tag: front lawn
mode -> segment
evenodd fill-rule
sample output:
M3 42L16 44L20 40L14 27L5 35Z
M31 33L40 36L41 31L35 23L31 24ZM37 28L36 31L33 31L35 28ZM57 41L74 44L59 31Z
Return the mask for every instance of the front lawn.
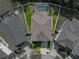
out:
M34 55L40 55L40 47L38 47L34 49Z
M32 47L34 50L34 55L40 55L40 52L41 42L34 42L32 43Z

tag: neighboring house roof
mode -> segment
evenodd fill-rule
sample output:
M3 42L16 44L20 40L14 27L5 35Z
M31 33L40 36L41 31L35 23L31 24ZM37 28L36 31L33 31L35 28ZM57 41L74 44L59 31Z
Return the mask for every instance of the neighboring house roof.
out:
M0 59L14 59L15 58L15 54L13 53L12 53L9 55L8 55L1 50L0 51Z
M21 8L17 9L16 12L17 10L19 14L17 14L17 15L19 19L20 25L21 23L22 28L26 35L27 33L27 29L24 16L23 12Z
M79 37L79 20L78 20L75 18L73 18L71 22L73 25L75 29L74 34L78 35Z
M2 20L1 16L0 18L0 22Z
M78 31L78 26L77 28L78 24L79 21L75 20L74 19L72 23L72 20L71 22L68 20L66 20L63 25L62 27L62 31L61 31L59 36L57 37L56 41L61 45L65 47L67 47L71 49L73 49L79 41L78 33L77 29ZM76 21L78 22L75 22Z
M72 51L72 54L79 56L79 42L74 48Z
M17 44L21 43L21 42L26 40L26 37L23 31L22 32L22 28L20 24L19 25L18 17L16 16L12 16L10 17L6 17L3 22L6 26L7 25L8 28L9 26L9 30L10 29L13 36L15 40L14 39L15 43L19 43Z
M14 38L12 34L11 35L11 31L5 24L1 23L0 24L0 34L3 39L10 45L10 48L11 46L14 51L16 48L12 47L13 46L17 43L14 44L13 41L14 43Z
M57 38L56 42L57 42L64 47L67 47L71 49L75 49L74 48L79 41L79 37L74 34L71 32L65 29L63 29L59 36Z
M9 11L12 7L11 0L0 0L0 15L1 15Z
M2 38L9 44L11 49L14 50L15 50L20 47L20 48L25 46L26 46L25 44L27 41L27 39L19 24L18 19L16 16L10 16L12 17L8 17L4 18L4 19L0 24L0 32L4 34L6 36ZM22 46L17 46L21 44ZM24 46L23 46L23 45L24 45Z
M63 25L62 28L63 28L69 31L74 33L75 29L72 23L68 20L66 20Z
M48 40L52 39L52 35L50 34L52 34L51 29L51 21L50 16L39 15L33 14L32 19L32 31L31 29L32 33L32 40L35 41L50 41Z
M1 49L0 52L0 59L5 59L7 56Z
M67 20L65 21L63 26L61 27L65 29L66 29L76 35L79 36L79 21L77 19L73 18L72 21Z
M60 14L58 21L56 29L56 31L58 31L62 28L61 27L65 21L66 19L64 16L63 18Z

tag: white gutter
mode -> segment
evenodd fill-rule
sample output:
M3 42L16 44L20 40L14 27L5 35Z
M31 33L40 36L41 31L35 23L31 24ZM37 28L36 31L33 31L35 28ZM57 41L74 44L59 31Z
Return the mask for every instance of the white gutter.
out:
M9 48L4 45L5 44L0 43L0 50L2 50L5 54L10 55L12 52Z
M2 50L5 54L9 55L14 51L11 51L8 47L10 46L2 39L4 38L0 37L0 50Z
M0 38L0 44L2 42L5 46L9 47L9 46L5 40L4 42L4 40L1 36Z

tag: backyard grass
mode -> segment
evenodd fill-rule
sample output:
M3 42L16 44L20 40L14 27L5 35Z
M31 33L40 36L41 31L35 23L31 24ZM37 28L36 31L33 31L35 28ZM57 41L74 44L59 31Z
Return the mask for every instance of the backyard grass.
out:
M32 11L32 7L33 6L29 5L25 7L24 10L25 15L26 19L25 20L28 32L31 32L31 17L33 12Z
M52 8L51 9L51 15L50 13L51 17L51 27L53 34L55 32L58 20L57 18L58 16L58 12L56 11Z

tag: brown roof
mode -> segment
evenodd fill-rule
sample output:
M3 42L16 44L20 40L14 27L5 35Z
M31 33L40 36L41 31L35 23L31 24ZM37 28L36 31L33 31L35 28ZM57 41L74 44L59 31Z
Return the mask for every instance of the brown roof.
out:
M50 41L48 40L52 39L52 37L51 32L52 34L51 29L51 21L50 16L43 15L39 15L33 14L32 19L32 40L35 41Z

